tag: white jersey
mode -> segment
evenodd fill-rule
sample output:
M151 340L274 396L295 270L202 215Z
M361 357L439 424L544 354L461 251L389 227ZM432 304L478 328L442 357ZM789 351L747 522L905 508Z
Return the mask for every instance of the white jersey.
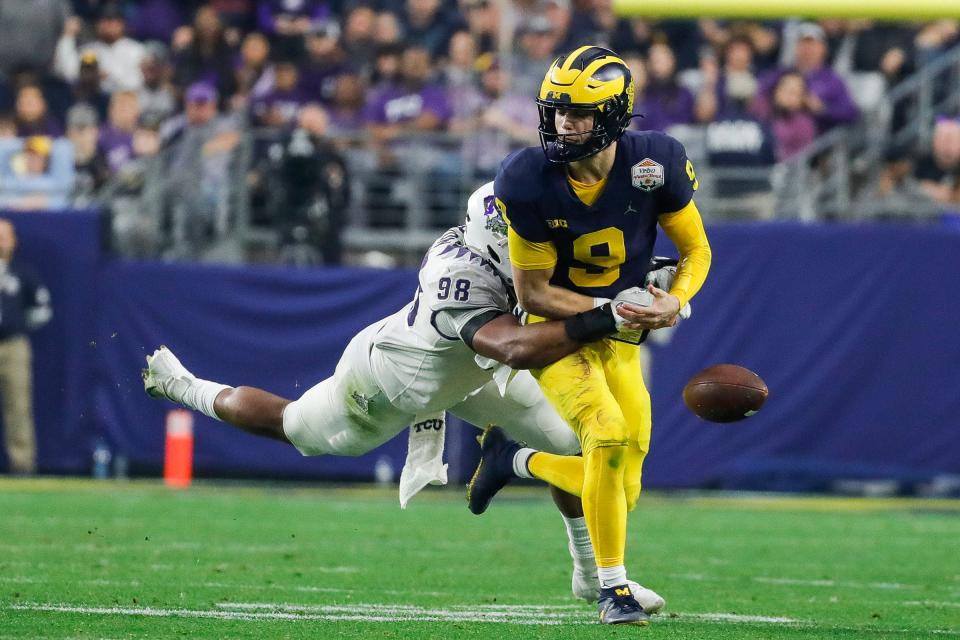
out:
M462 341L459 333L472 318L489 311L512 312L511 289L486 258L466 246L462 227L454 227L443 234L429 249L419 270L419 286L413 301L387 319L372 340L371 359L372 372L391 403L404 411L420 414L444 410L456 404L491 380L491 371L480 368L475 360L476 353Z
M462 228L454 228L445 233L426 254L419 273L419 286L413 301L394 314L365 328L349 343L331 377L315 385L284 409L284 433L303 455L362 455L387 441L410 425L436 429L445 411L478 426L498 424L515 439L524 441L534 448L568 456L580 450L576 435L549 405L529 371L520 371L507 387L495 381L494 369L481 368L476 355L461 339L461 331L472 318L490 311L508 313L513 309L512 290L485 258L465 246Z

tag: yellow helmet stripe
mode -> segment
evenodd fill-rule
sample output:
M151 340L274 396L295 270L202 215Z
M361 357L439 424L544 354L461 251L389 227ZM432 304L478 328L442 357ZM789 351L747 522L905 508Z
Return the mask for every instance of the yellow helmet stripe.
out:
M569 54L559 69L564 72L568 72L573 62L584 52L595 47L592 45L586 45L578 48Z

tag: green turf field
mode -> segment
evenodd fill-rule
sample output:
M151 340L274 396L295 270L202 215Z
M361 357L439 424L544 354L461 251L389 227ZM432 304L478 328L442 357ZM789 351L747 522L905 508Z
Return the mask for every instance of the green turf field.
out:
M408 511L400 512L393 491L205 484L184 492L169 491L154 483L101 483L55 480L0 481L0 639L15 638L471 638L765 638L960 638L960 503L945 501L867 501L820 498L751 498L644 496L632 517L628 557L631 576L667 597L667 612L656 617L649 628L596 625L592 606L574 601L569 593L569 564L562 522L543 492L525 488L504 494L482 518L468 513L460 492L436 490L417 497Z

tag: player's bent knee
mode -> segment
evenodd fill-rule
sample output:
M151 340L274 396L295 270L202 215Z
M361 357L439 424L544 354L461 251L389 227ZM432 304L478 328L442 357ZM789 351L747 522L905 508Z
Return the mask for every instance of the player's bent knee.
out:
M603 439L590 439L584 443L584 456L599 450L603 450L607 463L612 467L619 467L624 465L628 446L626 439L619 440Z
M627 430L624 425L618 423L616 424L609 424L587 431L582 440L582 447L585 454L595 449L603 447L616 447L626 449L629 441Z

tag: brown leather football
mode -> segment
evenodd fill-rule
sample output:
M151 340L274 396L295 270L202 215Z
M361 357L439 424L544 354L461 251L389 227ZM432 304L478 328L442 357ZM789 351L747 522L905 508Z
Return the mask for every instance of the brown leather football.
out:
M705 420L720 423L726 423L738 421L753 415L762 407L769 393L767 385L757 374L746 368L730 364L720 364L705 369L693 376L685 386L683 392L684 402L691 411Z

